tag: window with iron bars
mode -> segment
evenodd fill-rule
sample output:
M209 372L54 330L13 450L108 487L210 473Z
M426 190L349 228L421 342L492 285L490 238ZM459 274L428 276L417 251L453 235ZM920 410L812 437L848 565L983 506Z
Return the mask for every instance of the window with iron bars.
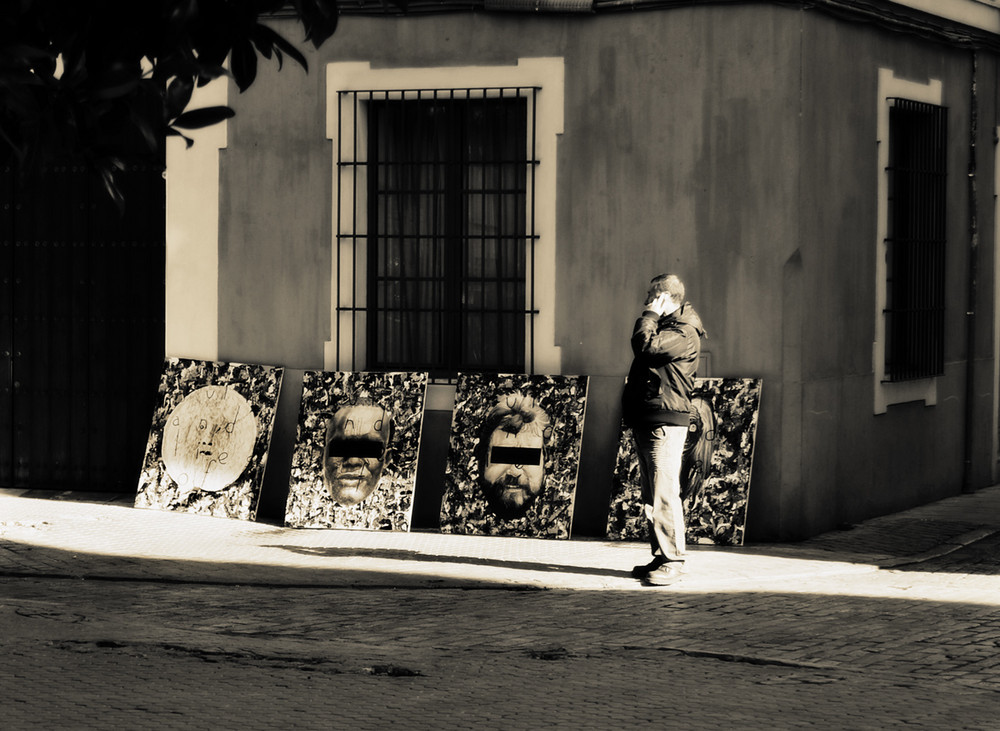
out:
M947 109L940 106L898 98L889 98L888 227L886 245L886 325L885 380L893 382L928 378L943 374L944 340L946 217L946 173Z
M532 368L533 353L534 167L534 88L497 88L395 91L341 91L340 109L353 115L354 140L337 148L351 153L339 157L340 186L351 186L351 195L338 197L339 261L350 261L352 288L349 304L338 298L338 362L343 362L339 343L351 342L351 367L373 370L426 370L438 381L452 380L459 371L523 372ZM341 337L340 327L350 328L347 339Z

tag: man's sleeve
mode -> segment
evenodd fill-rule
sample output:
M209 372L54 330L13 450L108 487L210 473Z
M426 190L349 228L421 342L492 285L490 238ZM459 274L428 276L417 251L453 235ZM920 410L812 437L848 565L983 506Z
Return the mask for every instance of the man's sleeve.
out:
M655 367L668 363L685 353L687 347L687 337L680 326L670 327L660 330L658 326L659 318L655 313L647 311L636 321L631 342L634 356L648 366Z

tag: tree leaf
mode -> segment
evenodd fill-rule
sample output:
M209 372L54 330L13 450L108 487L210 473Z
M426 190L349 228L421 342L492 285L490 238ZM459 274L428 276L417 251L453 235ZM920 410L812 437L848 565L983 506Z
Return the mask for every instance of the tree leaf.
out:
M283 64L282 51L294 60L303 68L308 71L308 63L303 54L294 46L270 27L262 24L257 24L251 37L255 46L263 53L263 48L273 48L279 62L279 70ZM270 59L270 53L264 55Z
M234 116L235 112L230 107L224 106L211 106L197 109L185 112L177 117L173 122L171 126L183 129L197 129L213 125L230 118Z
M116 207L120 215L124 213L124 207L125 203L123 194L117 183L116 175L118 171L124 169L122 162L116 158L110 158L110 159L96 163L97 169L104 188L109 197Z
M129 68L124 64L115 64L95 85L94 98L105 100L115 99L128 95L137 88L141 80L141 72L133 68Z
M166 131L166 136L176 136L180 137L184 140L186 144L186 148L190 148L194 144L194 140L188 137L180 132L176 129L172 127L168 127Z
M151 117L149 117L137 106L134 105L130 107L130 120L134 126L138 129L150 151L155 151L159 149L160 145L160 140L154 131L150 121Z
M221 77L229 75L229 72L222 65L216 66L204 64L199 65L197 84L199 88L204 86L214 80Z
M336 0L294 0L294 5L305 31L305 37L317 50L336 30L338 19L338 9Z
M230 69L241 93L245 91L255 80L257 73L257 58L255 50L249 41L244 40L236 44L232 49L230 57Z
M187 106L190 101L193 92L194 84L193 78L189 77L175 77L170 82L167 88L165 100L165 110L167 119L171 119L175 118L181 114Z

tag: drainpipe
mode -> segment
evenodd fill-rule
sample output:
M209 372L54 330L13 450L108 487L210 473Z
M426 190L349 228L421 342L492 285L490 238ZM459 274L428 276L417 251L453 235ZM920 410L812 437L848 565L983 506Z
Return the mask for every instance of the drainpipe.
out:
M978 210L976 176L976 146L978 126L977 71L977 52L973 50L971 56L972 65L971 72L968 179L969 187L969 253L968 294L966 318L967 333L966 380L964 437L964 456L962 493L974 492L972 474L974 421L975 375L975 338L978 260Z

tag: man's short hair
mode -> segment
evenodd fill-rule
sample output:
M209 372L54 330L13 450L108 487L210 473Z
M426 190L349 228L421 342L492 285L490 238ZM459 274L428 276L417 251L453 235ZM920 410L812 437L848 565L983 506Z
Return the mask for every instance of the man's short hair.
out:
M683 283L677 275L673 274L662 274L653 278L650 283L649 294L654 298L664 293L668 294L675 303L682 304L685 296L685 288Z

